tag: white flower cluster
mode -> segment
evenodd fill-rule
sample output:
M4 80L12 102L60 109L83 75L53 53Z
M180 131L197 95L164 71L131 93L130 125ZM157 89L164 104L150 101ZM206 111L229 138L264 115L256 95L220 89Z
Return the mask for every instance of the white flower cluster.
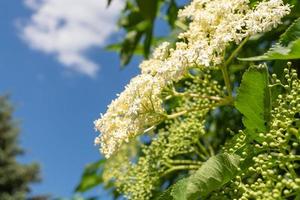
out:
M282 0L277 0L261 1L253 10L249 5L249 0L194 0L192 3L179 12L179 18L185 19L187 18L191 20L188 30L180 35L179 37L188 41L188 52L185 54L188 59L189 63L194 63L201 66L205 66L218 65L222 63L224 55L224 51L230 42L240 43L245 37L259 33L268 31L280 24L283 16L287 15L290 11L289 5L284 5Z
M95 139L95 143L101 145L101 151L106 157L110 157L120 146L123 142L127 142L130 138L142 133L145 129L159 121L161 115L164 111L162 107L162 101L160 97L161 92L170 82L180 80L190 67L197 66L214 66L223 63L223 55L226 48L231 42L239 43L243 38L258 33L267 31L281 23L281 18L289 13L290 9L289 5L284 5L282 0L276 0L262 1L253 9L249 7L249 0L195 0L179 12L179 17L183 19L189 18L191 21L187 30L179 35L179 39L186 42L177 42L174 48L167 42L162 43L154 52L151 59L144 61L140 64L141 74L134 78L126 87L116 100L112 102L107 111L101 118L95 121L95 126L102 134Z

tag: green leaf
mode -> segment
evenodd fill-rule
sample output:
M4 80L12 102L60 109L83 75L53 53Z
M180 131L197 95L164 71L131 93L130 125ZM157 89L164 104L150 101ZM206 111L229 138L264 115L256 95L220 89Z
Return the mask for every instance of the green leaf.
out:
M144 22L144 20L140 12L136 10L128 10L129 13L121 17L118 22L119 26L121 26L127 30L134 30L138 24Z
M145 34L144 45L144 57L147 58L148 58L149 54L150 54L150 50L153 38L152 39L153 35L153 28L151 25L146 32Z
M176 19L177 19L177 14L179 9L177 5L175 0L171 0L170 3L169 7L168 8L166 18L169 24L172 28L174 28Z
M199 199L200 196L204 198L211 193L211 192L220 188L234 178L237 174L240 162L240 157L234 154L229 154L225 153L212 157L201 166L195 173L190 176L179 181L161 195L157 200L194 200Z
M113 44L108 45L104 48L108 51L120 52L120 51L122 47L122 43L115 43Z
M102 171L101 167L105 162L105 160L100 160L98 161L90 164L85 167L80 183L78 185L75 190L77 192L84 192L88 190L93 188L103 182L102 175Z
M136 31L130 31L126 36L124 42L123 42L120 54L121 60L121 65L124 66L128 64L130 60L134 53L140 39L143 33L144 32Z
M239 58L239 60L244 61L254 61L273 60L283 60L300 59L300 39L290 43L288 46L283 46L279 44L274 45L269 51L264 54L260 56L251 57L247 58Z
M252 61L273 60L283 60L300 59L300 18L298 18L280 37L280 39L278 43L268 50L265 54L258 56L246 58L239 58L239 60L244 61Z
M279 43L284 46L288 46L290 42L295 41L299 39L300 39L300 18L294 21L294 22L280 37Z
M268 86L269 82L268 79L268 68L264 65L262 66L252 66L244 73L240 87L239 87L235 103L235 107L244 115L243 123L246 128L246 132L250 134L250 137L259 141L258 134L256 133L266 132L268 128L267 126L270 118L271 103L270 90Z
M120 52L122 48L122 43L114 43L116 44L111 44L105 47L106 50L109 51L116 52ZM138 44L135 49L134 54L137 55L143 55L143 46Z
M295 200L300 200L300 193L298 193L295 198Z
M155 19L158 7L158 0L136 0L136 2L139 8L141 14L145 19L153 21Z

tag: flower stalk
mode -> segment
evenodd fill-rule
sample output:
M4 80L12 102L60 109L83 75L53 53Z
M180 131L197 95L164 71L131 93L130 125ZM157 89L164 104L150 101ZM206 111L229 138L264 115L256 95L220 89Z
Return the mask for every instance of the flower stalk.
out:
M178 165L180 166L175 166L165 171L162 175L163 176L165 176L176 171L189 170L196 170L200 168L202 166L200 165Z

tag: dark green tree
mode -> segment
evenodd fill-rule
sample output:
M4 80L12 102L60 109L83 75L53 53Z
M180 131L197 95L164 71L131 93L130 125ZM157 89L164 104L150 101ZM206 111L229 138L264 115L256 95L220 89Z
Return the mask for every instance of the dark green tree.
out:
M0 96L0 200L21 200L26 199L30 191L29 186L30 183L39 181L39 166L35 163L27 165L22 164L17 161L17 156L23 155L24 151L20 148L18 142L19 130L18 125L13 118L13 108L9 101L8 96Z

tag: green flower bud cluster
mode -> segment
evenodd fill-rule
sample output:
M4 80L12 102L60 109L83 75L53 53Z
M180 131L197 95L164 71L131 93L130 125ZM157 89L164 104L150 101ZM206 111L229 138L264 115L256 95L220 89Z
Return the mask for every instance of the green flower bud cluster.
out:
M221 104L222 99L220 97L221 92L221 88L217 81L213 80L212 79L211 75L208 70L202 70L200 75L197 75L193 77L193 81L186 81L185 84L186 85L188 89L181 93L176 93L186 98L182 98L182 102L183 101L181 109L190 110L188 109L204 111L202 110L204 109L209 109L209 110L217 104Z
M300 150L299 146L300 142L300 80L298 79L296 70L287 68L284 71L285 82L280 81L274 74L272 77L274 85L280 85L284 87L285 92L279 95L276 101L271 112L271 119L268 132L259 134L260 142L245 139L246 133L241 130L234 141L236 143L231 145L224 150L232 153L241 151L242 160L252 164L245 164L245 169L232 181L211 197L211 199L238 199L242 200L253 199L261 200L288 199L295 199L298 194L299 198L300 186ZM250 153L246 149L251 149ZM252 160L248 158L252 156Z

